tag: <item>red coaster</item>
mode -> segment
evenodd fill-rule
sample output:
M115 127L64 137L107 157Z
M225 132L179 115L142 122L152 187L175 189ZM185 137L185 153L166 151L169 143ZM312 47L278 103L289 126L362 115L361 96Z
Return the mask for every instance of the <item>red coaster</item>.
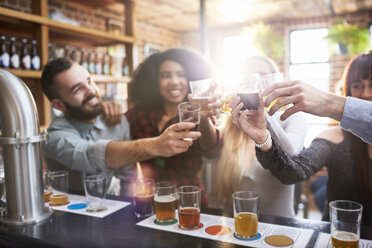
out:
M210 226L205 229L206 233L210 234L211 235L225 235L231 232L231 230L228 226L216 225L212 225L214 226Z
M55 207L60 206L64 206L69 204L71 202L67 201L66 203L62 204L55 204L49 203L49 206Z

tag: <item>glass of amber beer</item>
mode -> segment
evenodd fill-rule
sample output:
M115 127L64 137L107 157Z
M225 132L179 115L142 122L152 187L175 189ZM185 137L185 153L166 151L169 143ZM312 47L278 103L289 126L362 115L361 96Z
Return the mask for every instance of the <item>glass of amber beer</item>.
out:
M240 191L236 192L232 195L233 199L234 218L235 228L235 236L241 239L250 239L255 237L258 233L258 221L259 201L259 197L258 193L251 191Z
M199 186L182 186L177 189L179 200L178 212L179 218L179 228L186 230L191 230L199 228L200 224L200 217L201 195L201 190Z
M50 203L55 206L67 204L68 202L68 197L67 193L68 187L68 172L66 171L55 171L53 172L49 172L49 181L52 188L53 193L50 197Z
M175 218L175 212L177 205L177 197L176 186L174 183L166 181L155 183L154 188L154 205L156 217L156 221L160 223L169 223L174 222Z
M359 248L360 230L362 211L362 205L356 202L345 200L337 200L329 203L330 218L331 226L331 232L332 248Z
M208 106L209 99L213 96L214 90L213 83L212 79L207 79L191 81L189 82L190 88L192 95L192 101L200 104L201 108L200 112L209 112L210 110Z

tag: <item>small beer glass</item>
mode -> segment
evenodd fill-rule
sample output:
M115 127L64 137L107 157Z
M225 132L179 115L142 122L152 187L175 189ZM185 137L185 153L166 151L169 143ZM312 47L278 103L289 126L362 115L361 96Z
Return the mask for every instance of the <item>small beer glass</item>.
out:
M251 75L241 75L238 79L238 89L237 96L241 97L240 98L240 101L244 104L242 108L241 107L241 111L248 109L249 110L258 110L261 100L261 82L260 75L258 74L253 74Z
M53 172L49 172L49 181L52 188L53 193L50 197L51 204L56 206L61 205L67 204L68 202L68 197L67 193L68 187L68 172L66 171L55 171Z
M201 112L209 112L210 110L208 106L209 99L213 96L213 83L212 79L205 79L201 80L189 81L190 88L192 95L192 101L196 103L199 103L201 107Z
M264 90L272 85L277 83L284 82L284 78L283 73L273 73L271 74L261 75L262 86L262 90ZM270 103L270 104L266 109L268 112L272 106L280 99L283 97L279 97ZM283 110L287 109L287 106L284 106L279 109L281 111L285 111ZM265 101L266 100L266 96L262 99Z
M196 186L182 186L177 189L179 200L179 205L178 209L179 221L179 228L186 230L190 230L199 228L200 224L200 217L201 195L201 191L200 187Z
M259 197L258 193L251 191L240 191L236 192L232 195L233 199L234 218L235 228L235 236L241 239L250 239L255 237L258 233L258 221L259 201Z
M150 178L145 178L141 179L137 179L134 183L134 194L133 203L135 211L135 216L139 217L138 218L150 216L154 214L153 201L154 197L153 190L154 180Z
M188 131L195 131L197 130L197 126L200 122L200 108L201 110L200 104L192 102L184 102L178 105L179 115L179 121L182 122L191 122L196 124L195 128L192 130L185 130ZM193 140L193 138L184 138L184 140Z
M89 176L84 179L84 185L85 193L88 205L87 212L98 212L103 211L107 209L105 206L106 190L106 181L104 177L100 175L92 175L94 176Z
M50 184L49 173L49 171L44 171L46 172L43 172L44 194L44 202L49 202L50 200L50 198L53 192L52 188Z
M337 200L329 203L330 218L331 226L331 232L332 248L359 248L360 230L362 211L363 208L362 205L356 202L345 200Z
M154 205L156 217L156 221L160 223L170 223L174 222L175 218L175 212L177 205L177 197L176 186L173 182L163 181L155 184L154 189Z

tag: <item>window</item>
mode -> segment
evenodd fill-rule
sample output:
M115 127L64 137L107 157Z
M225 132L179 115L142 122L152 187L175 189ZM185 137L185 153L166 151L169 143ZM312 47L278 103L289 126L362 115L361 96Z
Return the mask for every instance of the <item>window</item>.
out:
M289 76L291 80L300 80L310 84L322 90L329 91L330 66L329 62L328 43L324 38L328 33L328 29L324 28L320 28L316 29L311 29L293 30L290 34L290 57ZM305 142L305 146L308 146L313 138L321 131L328 126L329 118L319 117L308 114L304 114L309 124L308 134Z

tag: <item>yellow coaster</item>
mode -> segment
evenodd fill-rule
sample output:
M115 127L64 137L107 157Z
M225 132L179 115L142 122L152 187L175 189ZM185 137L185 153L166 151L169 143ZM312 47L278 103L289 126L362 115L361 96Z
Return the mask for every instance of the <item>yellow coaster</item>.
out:
M265 238L266 243L268 243L270 245L279 247L283 247L292 245L295 242L292 239L286 236L280 235L272 235Z

